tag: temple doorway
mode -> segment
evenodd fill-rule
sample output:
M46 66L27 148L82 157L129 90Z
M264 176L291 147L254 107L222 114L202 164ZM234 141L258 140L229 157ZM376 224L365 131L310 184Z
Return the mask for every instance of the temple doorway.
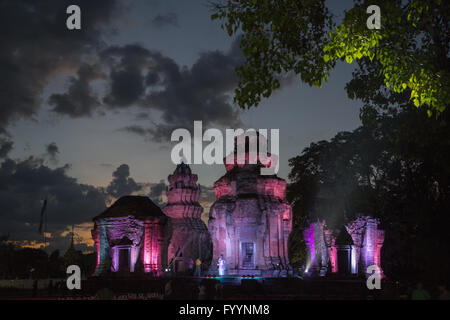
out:
M339 248L337 253L338 265L338 273L341 274L350 274L351 272L351 262L350 264L351 258L351 249L349 248L344 248L346 249Z
M130 249L128 248L119 248L119 271L122 273L126 273L130 272L130 255L129 253Z
M254 243L252 242L243 242L241 245L241 254L242 268L247 269L254 269L255 265L254 260Z

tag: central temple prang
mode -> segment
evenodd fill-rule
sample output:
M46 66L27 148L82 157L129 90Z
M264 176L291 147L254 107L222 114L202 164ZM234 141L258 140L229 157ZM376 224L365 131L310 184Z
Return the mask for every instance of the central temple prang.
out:
M245 163L239 164L234 153L235 161L226 161L226 174L214 183L216 199L210 210L208 227L213 243L213 262L218 261L222 256L225 261L225 275L249 275L282 276L292 272L288 257L288 238L292 228L292 207L285 201L286 187L286 181L274 175L261 175L260 170L262 165L258 158L256 165L249 163L248 151L245 157ZM210 267L210 272L217 272L217 266L215 262ZM270 161L278 161L274 155ZM261 139L261 136L249 138ZM248 136L246 142L250 141Z

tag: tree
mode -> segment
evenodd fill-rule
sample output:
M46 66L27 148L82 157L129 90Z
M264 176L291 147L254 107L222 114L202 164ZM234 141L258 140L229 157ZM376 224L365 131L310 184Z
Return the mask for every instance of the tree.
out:
M13 252L15 253L12 258L13 273L13 277L23 278L30 278L31 275L34 278L46 278L48 274L47 270L48 266L48 256L46 252L41 249L27 248L19 248Z
M243 108L257 106L262 97L269 97L280 85L280 78L291 72L299 75L302 81L310 85L321 86L328 78L337 61L365 63L378 63L379 74L371 74L367 76L381 77L384 86L397 93L406 92L416 107L423 106L427 109L429 117L433 112L441 114L450 102L450 61L449 56L450 30L449 26L450 6L449 1L435 0L430 1L420 0L385 0L377 2L381 10L381 29L368 30L366 23L369 16L366 11L372 1L356 0L353 8L346 12L342 23L337 25L323 0L229 0L211 3L214 13L211 18L224 20L223 28L231 35L242 33L241 46L246 59L244 64L236 68L240 80L233 99Z
M351 132L338 133L332 140L313 143L298 156L290 159L291 172L289 177L291 182L288 187L288 197L293 205L294 221L301 221L311 216L330 221L336 226L348 219L355 219L359 213L379 218L385 231L385 241L382 252L382 267L388 276L398 279L411 279L415 281L420 277L435 281L449 281L447 269L449 263L450 239L447 229L450 225L450 218L448 214L450 207L450 142L443 137L450 135L449 115L450 110L445 110L439 118L429 118L425 109L408 108L406 103L405 108L390 109L382 113L374 109L366 110L364 125ZM301 232L299 238L290 240L294 243L302 243ZM323 206L324 199L328 201ZM299 252L299 257L305 253Z
M9 274L10 274L12 270L11 259L13 255L14 251L14 246L9 240L9 235L4 235L0 236L0 278L3 279L7 278Z

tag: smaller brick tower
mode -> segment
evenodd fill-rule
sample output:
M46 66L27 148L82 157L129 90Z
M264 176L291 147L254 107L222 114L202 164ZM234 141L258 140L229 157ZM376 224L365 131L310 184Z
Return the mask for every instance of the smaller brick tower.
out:
M210 261L211 257L212 246L210 236L206 224L201 220L201 216L203 209L199 203L200 187L197 183L198 176L192 173L188 165L182 163L176 166L174 173L168 176L169 184L166 192L168 204L162 210L170 219L169 232L168 263L170 268L176 273L183 272L189 272L189 268L193 267L193 262L198 258L204 262Z

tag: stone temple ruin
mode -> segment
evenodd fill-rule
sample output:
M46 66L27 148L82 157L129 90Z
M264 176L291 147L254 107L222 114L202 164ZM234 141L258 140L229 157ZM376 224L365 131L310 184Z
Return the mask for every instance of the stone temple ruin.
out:
M211 260L211 239L206 225L201 219L203 208L198 202L200 194L200 187L197 183L198 176L191 173L190 167L183 163L178 165L173 174L168 176L169 184L167 191L168 204L162 210L169 218L169 226L167 235L168 243L168 266L177 273L187 271L193 264L198 257L202 261L207 261Z
M368 266L375 266L381 277L383 277L383 272L381 266L381 251L384 240L384 231L380 229L380 221L368 215L359 213L351 213L352 218L347 217L343 199L335 195L333 191L325 187L321 187L318 191L314 203L310 208L306 227L303 231L303 236L307 249L307 261L304 270L306 274L314 276L339 276L370 275L373 271L367 272Z
M146 273L161 274L162 267L167 259L166 249L168 220L164 213L149 198L140 196L123 196L101 214L94 218L94 227L92 234L97 251L97 265L94 274L96 276L112 272L124 275L131 273Z
M182 274L187 271L192 271L194 261L198 258L209 267L208 274L218 274L217 261L222 257L225 261L225 275L285 276L293 272L288 259L288 241L292 226L292 207L286 200L286 181L274 175L261 175L260 169L264 166L260 161L249 163L249 153L247 147L244 161L237 161L236 155L237 141L235 151L224 160L226 173L214 183L216 199L210 209L208 227L201 219L203 208L199 203L200 187L197 183L198 176L192 173L190 167L183 163L178 165L173 173L168 176L169 184L166 191L167 205L161 209L145 196L124 196L95 218L92 233L97 251L97 264L94 276L110 274L128 275L135 274L159 276L168 271ZM381 269L380 254L385 234L378 228L379 221L370 217L362 215L355 220L347 223L339 230L328 227L326 220L315 217L304 231L304 237L308 251L308 259L305 272L312 275L341 274L347 275L364 273L368 266L375 265ZM260 136L246 137L245 145L253 138L259 142ZM278 161L273 156L270 161ZM325 212L333 212L328 207Z
M232 161L226 162L226 174L214 183L216 199L210 210L208 227L213 241L213 261L217 261L222 255L226 262L225 272L229 275L237 275L246 274L275 276L282 275L292 271L288 257L288 239L292 226L292 207L285 201L286 181L274 175L261 175L260 170L262 165L258 158L257 164L249 164L249 154L247 149L244 164L238 164L236 158ZM271 161L276 161L274 156ZM215 266L211 266L213 271Z
M202 208L198 202L200 189L197 183L197 175L192 174L188 165L180 164L176 168L173 174L169 176L169 185L167 192L168 203L162 210L147 197L139 196L125 196L118 199L115 203L94 219L94 227L92 234L97 250L97 265L94 275L101 275L110 272L126 275L131 273L142 274L160 275L168 268L178 272L184 272L192 265L195 259L211 260L211 241L206 225L201 219Z
M338 274L343 275L360 274L364 274L369 266L376 265L379 270L382 277L382 273L380 255L384 239L384 231L377 228L380 225L378 220L370 217L361 215L356 219L344 225L338 230L329 229L325 220L310 223L308 228L304 230L304 237L308 251L308 259L306 272L323 275L328 274Z

